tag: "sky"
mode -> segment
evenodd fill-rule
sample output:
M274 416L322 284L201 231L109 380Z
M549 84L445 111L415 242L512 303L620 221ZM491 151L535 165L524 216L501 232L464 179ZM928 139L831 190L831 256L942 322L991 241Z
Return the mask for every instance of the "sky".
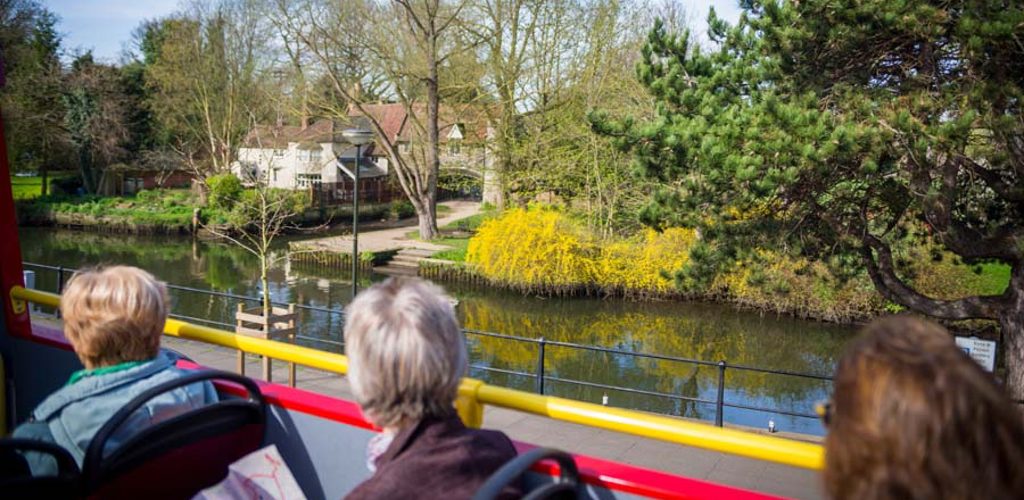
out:
M179 6L179 0L43 0L42 3L61 18L58 28L64 37L64 46L69 49L93 50L94 56L106 62L115 62L119 60L123 45L130 41L132 32L143 20L161 17L171 13Z
M94 56L106 62L115 62L119 60L122 49L131 39L131 33L142 21L164 16L175 11L179 4L179 0L44 0L44 4L61 18L59 29L64 36L65 46L70 49L93 50ZM738 20L740 10L736 0L678 0L692 13L696 26L700 31L704 26L708 9L713 5L719 16L731 22Z

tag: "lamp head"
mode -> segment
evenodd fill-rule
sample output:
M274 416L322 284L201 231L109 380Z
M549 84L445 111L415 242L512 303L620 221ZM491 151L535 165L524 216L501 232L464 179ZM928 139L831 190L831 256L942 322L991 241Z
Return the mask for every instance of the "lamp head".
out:
M356 128L342 130L342 136L351 144L359 146L367 144L373 141L374 135L372 131L366 129Z

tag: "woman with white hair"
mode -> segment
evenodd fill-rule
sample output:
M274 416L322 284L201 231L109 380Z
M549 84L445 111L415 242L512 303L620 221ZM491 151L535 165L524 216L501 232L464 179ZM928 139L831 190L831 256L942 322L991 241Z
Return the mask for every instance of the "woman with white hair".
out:
M470 498L491 474L517 455L512 443L504 433L467 428L460 420L453 405L461 379L467 371L467 354L463 337L450 302L439 287L418 279L391 278L362 292L346 310L345 347L349 360L348 375L353 392L366 417L385 431L370 443L368 464L374 473L372 477L354 489L347 498L444 498L449 499Z

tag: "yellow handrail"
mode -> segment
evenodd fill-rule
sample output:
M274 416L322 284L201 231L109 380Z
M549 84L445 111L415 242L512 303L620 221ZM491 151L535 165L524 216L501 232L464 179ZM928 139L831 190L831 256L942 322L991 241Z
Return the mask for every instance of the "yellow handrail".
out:
M482 417L482 405L488 404L569 422L690 446L810 469L822 469L824 452L820 445L761 435L635 411L613 408L555 397L534 394L490 385L467 377L460 388L459 399L464 404L469 403L470 409L460 408L460 414L478 424ZM165 330L166 335L218 345L341 374L347 373L348 363L346 356L281 342L239 335L215 328L200 326L168 318ZM10 289L11 301L27 301L58 308L60 295L15 286Z

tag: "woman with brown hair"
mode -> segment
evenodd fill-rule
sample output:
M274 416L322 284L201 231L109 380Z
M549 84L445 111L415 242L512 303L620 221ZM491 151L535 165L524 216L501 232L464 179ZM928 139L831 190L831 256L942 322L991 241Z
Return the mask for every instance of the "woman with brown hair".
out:
M989 376L955 344L953 337L939 325L912 317L898 316L875 321L854 341L840 361L835 377L833 401L825 408L824 420L829 430L825 440L826 458L824 477L827 492L832 499L906 499L967 498L990 499L1024 498L1024 419Z

